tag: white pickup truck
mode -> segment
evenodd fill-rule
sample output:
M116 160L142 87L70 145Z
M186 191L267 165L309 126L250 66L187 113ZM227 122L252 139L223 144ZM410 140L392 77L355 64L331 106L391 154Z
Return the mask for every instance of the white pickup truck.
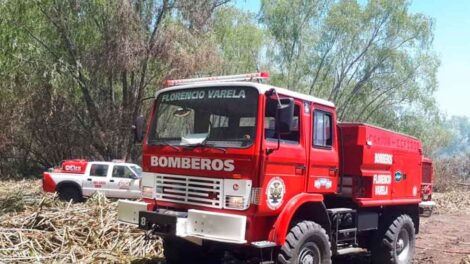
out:
M139 165L129 163L113 162L104 162L96 161L90 162L83 160L69 160L63 162L60 168L56 168L50 171L43 173L43 190L46 192L58 192L59 198L63 200L77 202L82 201L84 197L88 197L92 195L96 192L101 192L107 197L136 199L141 198L140 186L141 174L142 171Z

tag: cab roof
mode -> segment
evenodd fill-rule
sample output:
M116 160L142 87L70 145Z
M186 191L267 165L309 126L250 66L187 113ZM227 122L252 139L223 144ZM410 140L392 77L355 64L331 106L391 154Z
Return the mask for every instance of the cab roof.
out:
M182 85L174 86L162 89L156 92L155 97L158 97L159 94L164 92L177 90L197 88L206 87L227 87L238 86L253 87L257 89L260 94L263 94L270 90L274 88L279 94L319 104L331 107L335 107L334 103L326 100L309 95L304 94L293 91L287 89L274 86L267 84L258 83L254 82L230 81L207 81L205 82L201 82L193 83Z

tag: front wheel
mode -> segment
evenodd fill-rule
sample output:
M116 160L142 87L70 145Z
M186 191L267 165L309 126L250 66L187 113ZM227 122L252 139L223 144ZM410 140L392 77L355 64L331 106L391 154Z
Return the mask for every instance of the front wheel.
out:
M324 229L319 225L311 221L302 221L292 228L287 236L284 244L281 248L278 257L278 262L284 264L331 264L331 254L329 238Z
M377 244L377 248L373 249L372 253L373 261L374 263L393 264L410 264L414 255L415 249L415 230L413 220L407 215L401 215L396 218L381 237L381 241Z

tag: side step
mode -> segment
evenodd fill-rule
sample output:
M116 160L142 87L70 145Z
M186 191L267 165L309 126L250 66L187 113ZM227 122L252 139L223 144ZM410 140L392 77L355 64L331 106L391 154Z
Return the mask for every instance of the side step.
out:
M367 249L356 247L347 247L349 248L345 248L339 249L337 251L337 255L346 255L351 254L366 253L367 251Z
M328 212L331 224L332 247L334 254L337 254L340 248L345 248L349 249L349 246L357 247L357 235L358 231L357 226L357 212L355 209L347 208L330 208Z

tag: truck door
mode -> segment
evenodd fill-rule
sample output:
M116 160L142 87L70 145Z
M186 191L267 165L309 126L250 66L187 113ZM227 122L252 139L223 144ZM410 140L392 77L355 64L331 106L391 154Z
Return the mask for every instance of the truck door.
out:
M307 188L307 192L324 193L335 193L337 189L338 161L339 160L335 133L336 129L334 129L336 125L335 118L336 118L334 110L329 108L315 105L311 117L312 131L310 149L309 168Z
M109 170L109 165L100 163L92 163L86 174L85 179L83 183L83 196L91 196L94 192L98 191L104 193L106 196L109 192L109 180L108 176Z
M110 197L127 198L140 198L139 180L134 172L130 169L128 165L114 165L113 168L111 177L110 182Z
M303 112L303 104L301 100L294 99L294 118L290 133L280 135L280 142L279 149L277 149L278 141L278 135L276 134L275 123L276 109L278 101L267 98L266 102L264 126L265 130L265 144L267 149L274 150L267 155L265 167L265 177L263 183L263 189L267 191L263 195L268 207L266 210L276 210L292 197L300 193L305 191L306 160L305 137L306 134L303 121L305 118Z

